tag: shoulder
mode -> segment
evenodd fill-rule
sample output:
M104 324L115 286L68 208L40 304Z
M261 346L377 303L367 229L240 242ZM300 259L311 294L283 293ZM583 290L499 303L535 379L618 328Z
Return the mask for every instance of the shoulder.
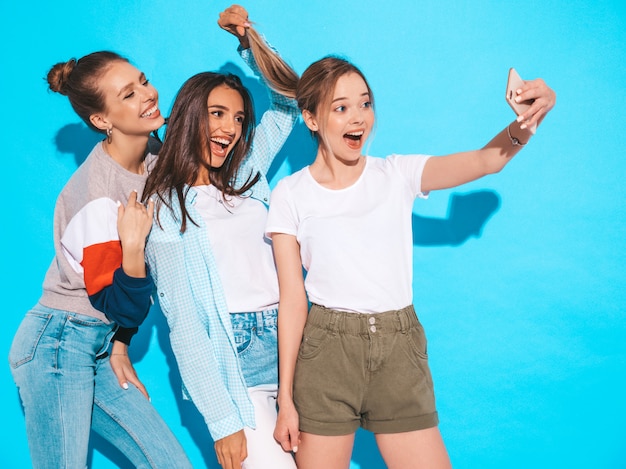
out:
M430 157L429 155L419 154L410 154L406 155L392 154L385 157L376 157L368 156L368 166L374 169L387 172L400 172L402 173L413 168L422 168Z
M276 185L276 190L279 186L284 187L294 188L309 180L309 167L307 166L302 169L280 179Z

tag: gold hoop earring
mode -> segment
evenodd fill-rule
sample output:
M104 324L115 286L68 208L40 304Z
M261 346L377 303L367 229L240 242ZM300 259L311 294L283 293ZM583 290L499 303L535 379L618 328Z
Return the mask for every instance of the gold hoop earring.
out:
M108 144L111 144L112 140L112 128L107 128L106 131L107 140L106 140Z

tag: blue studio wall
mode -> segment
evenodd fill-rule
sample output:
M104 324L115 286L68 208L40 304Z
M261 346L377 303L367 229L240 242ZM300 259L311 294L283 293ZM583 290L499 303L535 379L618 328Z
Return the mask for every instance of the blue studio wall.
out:
M626 267L626 171L624 117L626 106L626 7L624 2L596 0L503 2L338 0L332 1L257 0L245 5L259 28L299 72L326 53L342 53L362 68L376 94L377 130L369 154L410 153L443 154L482 146L514 117L504 100L505 75L512 65L526 78L542 77L557 93L557 104L529 146L501 173L450 191L443 191L415 204L414 292L418 313L426 329L444 439L455 468L626 468ZM130 57L159 90L162 110L167 114L177 90L186 78L203 70L226 70L245 75L260 115L268 100L236 54L236 40L215 25L219 12L230 4L226 1L123 0L100 2L68 0L59 2L4 2L0 14L2 51L0 141L5 188L0 296L7 301L0 336L0 355L6 358L13 334L26 311L38 300L45 271L53 255L52 218L56 195L98 138L84 127L63 96L47 92L44 76L52 64L96 50L112 49ZM134 341L130 353L154 403L186 448L195 467L218 468L209 436L194 406L180 400L180 383L162 315L154 310ZM0 368L2 467L23 468L30 465L20 402L6 363ZM273 170L273 182L313 160L314 147L301 123L287 142ZM352 467L378 469L384 467L371 435L359 431ZM94 468L129 467L116 450L95 439L90 464Z

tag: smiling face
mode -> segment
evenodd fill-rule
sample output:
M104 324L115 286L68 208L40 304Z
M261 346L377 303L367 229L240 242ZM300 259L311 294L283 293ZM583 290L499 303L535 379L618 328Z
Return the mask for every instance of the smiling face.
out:
M158 92L149 82L143 73L127 62L119 60L113 62L99 80L99 89L104 97L105 111L91 116L91 120L94 125L102 130L112 128L115 135L119 133L126 135L148 136L151 132L162 126L164 122L158 107Z
M210 92L207 100L208 112L209 140L209 152L207 164L213 168L217 168L221 167L232 150L241 137L242 133L242 128L245 116L243 99L239 92L225 85L219 85Z
M371 99L367 85L361 76L356 73L349 73L343 75L337 80L329 106L326 112L318 113L320 118L325 119L325 123L322 127L314 123L314 130L319 132L322 140L336 158L348 162L358 159L361 155L363 146L370 134L375 120Z

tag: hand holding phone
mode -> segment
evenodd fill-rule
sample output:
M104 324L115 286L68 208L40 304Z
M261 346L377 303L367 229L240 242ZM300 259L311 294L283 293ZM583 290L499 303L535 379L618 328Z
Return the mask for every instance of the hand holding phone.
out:
M522 114L530 108L534 100L529 100L518 102L514 99L518 96L516 91L524 85L524 81L514 68L510 68L507 82L505 99L518 116ZM534 124L527 129L534 134L536 131L536 124Z

